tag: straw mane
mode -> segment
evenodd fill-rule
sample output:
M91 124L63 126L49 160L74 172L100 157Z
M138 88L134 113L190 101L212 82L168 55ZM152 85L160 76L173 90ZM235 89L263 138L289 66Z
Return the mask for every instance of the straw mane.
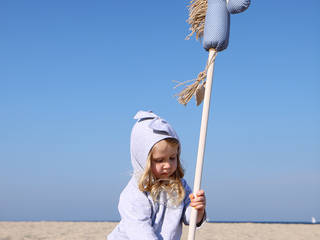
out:
M189 6L188 4L189 13L189 17L186 22L190 25L189 31L190 30L191 32L186 38L188 41L195 32L196 36L197 41L203 37L204 26L207 9L207 0L191 0Z
M197 78L190 80L182 82L174 81L178 83L174 88L187 84L189 82L194 82L187 86L178 94L177 93L179 103L185 105L189 102L194 95L196 96L196 102L199 106L203 100L204 96L204 89L207 75L207 71L209 67L215 60L216 54L214 54L212 58L208 61L204 70L198 74ZM185 39L189 40L193 34L195 34L197 40L201 40L203 36L207 6L208 5L207 0L191 0L188 6L189 12L189 16L187 22L190 26L189 30L191 31Z
M213 64L215 60L217 53L216 51L213 56L208 60L205 68L204 71L200 72L198 75L197 79L188 80L188 81L182 82L174 81L179 83L173 88L175 88L181 86L193 81L193 83L187 86L178 94L175 96L178 96L178 102L181 104L186 105L191 99L195 94L196 100L196 102L197 106L201 104L204 98L204 93L206 81L207 73L209 66Z

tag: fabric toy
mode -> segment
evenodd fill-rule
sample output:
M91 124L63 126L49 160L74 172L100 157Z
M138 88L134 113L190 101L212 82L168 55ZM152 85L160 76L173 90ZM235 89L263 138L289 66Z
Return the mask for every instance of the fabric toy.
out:
M197 79L178 94L178 99L179 103L186 105L195 94L197 106L204 100L202 116L199 142L196 168L195 173L193 193L195 193L200 189L204 154L210 103L213 72L215 59L218 52L222 51L228 47L230 28L230 14L234 14L242 12L248 8L250 4L250 0L191 0L189 7L189 17L187 21L190 25L191 32L187 37L188 40L194 34L196 35L196 39L202 39L204 49L209 52L209 55L205 70L199 73ZM188 240L194 240L195 238L197 212L194 208L191 213L188 237ZM177 84L177 86L184 85L186 82Z
M189 7L189 17L187 21L190 25L190 29L191 33L185 38L189 40L194 33L197 40L201 39L203 43L203 46L206 51L212 52L212 57L209 57L205 70L199 73L197 78L190 81L194 81L194 83L188 86L178 94L178 99L179 103L186 105L195 94L197 105L200 105L204 97L204 90L206 82L205 80L207 76L209 66L214 65L214 63L217 52L222 51L228 47L230 28L230 14L236 14L242 12L248 8L250 4L250 0L191 0ZM190 82L189 80L178 84L175 88Z

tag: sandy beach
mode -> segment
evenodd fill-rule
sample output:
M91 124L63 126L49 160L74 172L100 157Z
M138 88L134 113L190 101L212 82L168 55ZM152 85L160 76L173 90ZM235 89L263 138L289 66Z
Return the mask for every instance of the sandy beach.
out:
M109 232L110 233L117 223L113 222L0 222L0 240L76 240L92 240L105 239ZM309 224L271 224L249 223L207 223L197 231L197 240L289 240L320 240L320 225L318 224L313 225ZM182 239L183 240L187 239L187 227L184 227Z

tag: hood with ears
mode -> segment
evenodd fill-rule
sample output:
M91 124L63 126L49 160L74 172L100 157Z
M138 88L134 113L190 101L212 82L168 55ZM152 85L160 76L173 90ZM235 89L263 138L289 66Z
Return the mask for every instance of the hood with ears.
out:
M153 146L158 142L164 139L169 138L175 138L180 142L178 137L175 131L169 123L152 112L150 111L139 111L134 117L137 121L132 129L131 135L130 146L131 160L134 172L134 175L141 174L144 170L146 166L147 160L148 155Z

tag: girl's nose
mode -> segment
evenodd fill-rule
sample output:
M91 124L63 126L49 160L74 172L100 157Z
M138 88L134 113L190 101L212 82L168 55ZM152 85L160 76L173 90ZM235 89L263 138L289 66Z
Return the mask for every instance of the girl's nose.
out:
M171 165L170 163L166 161L167 162L164 162L163 167L164 169L168 169L172 166Z

